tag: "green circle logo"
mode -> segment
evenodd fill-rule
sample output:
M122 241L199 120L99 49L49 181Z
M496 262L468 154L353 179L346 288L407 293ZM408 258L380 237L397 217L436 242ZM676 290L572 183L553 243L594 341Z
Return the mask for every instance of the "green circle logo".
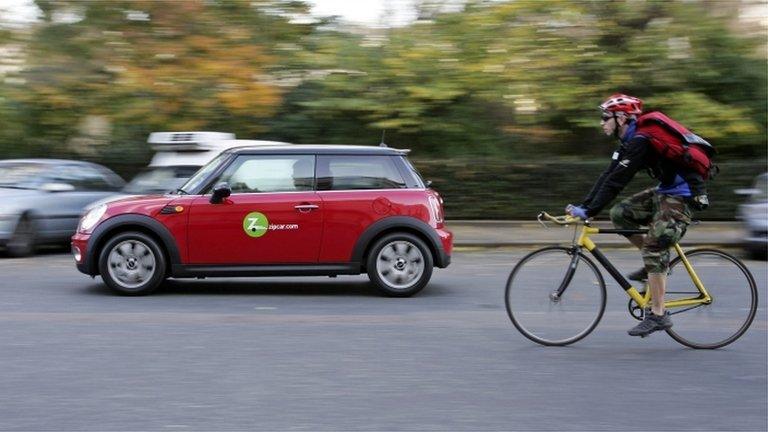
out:
M269 225L267 217L263 214L259 212L251 212L244 217L243 224L243 228L246 234L251 237L260 237L264 235L267 231Z

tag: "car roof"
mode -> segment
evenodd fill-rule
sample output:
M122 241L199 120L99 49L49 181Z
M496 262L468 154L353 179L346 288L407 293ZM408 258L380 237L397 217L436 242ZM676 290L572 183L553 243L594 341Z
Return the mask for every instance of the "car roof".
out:
M292 145L291 143L279 141L263 140L237 139L230 140L220 140L215 142L223 146L233 147L260 146L273 146Z
M60 159L32 158L26 159L10 159L0 160L0 164L17 164L21 163L30 164L53 165L69 164L73 164L94 166L98 166L100 165L91 162L83 161Z
M271 146L249 146L232 148L226 151L227 153L244 154L305 154L309 153L314 154L351 155L403 155L407 153L407 150L377 146L338 145L314 144L312 145L293 145Z

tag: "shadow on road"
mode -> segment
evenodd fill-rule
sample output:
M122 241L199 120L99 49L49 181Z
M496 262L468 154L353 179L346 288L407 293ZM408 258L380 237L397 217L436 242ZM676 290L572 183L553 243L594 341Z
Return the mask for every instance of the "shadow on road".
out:
M261 281L253 280L204 280L168 280L156 291L150 296L197 295L249 295L312 296L346 296L383 297L369 282L360 281L331 280L327 281L298 281L294 280L278 281ZM98 280L83 289L85 293L95 295L120 296ZM425 291L431 291L431 287L427 287Z

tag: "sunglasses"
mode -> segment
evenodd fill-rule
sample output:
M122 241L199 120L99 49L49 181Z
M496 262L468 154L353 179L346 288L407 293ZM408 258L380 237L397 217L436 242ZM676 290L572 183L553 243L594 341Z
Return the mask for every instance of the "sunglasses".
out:
M601 120L605 122L613 118L614 116L611 114L604 114L601 116Z

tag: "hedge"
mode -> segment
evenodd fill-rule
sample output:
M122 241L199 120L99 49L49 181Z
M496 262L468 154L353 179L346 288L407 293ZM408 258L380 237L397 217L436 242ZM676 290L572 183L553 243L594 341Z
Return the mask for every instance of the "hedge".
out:
M485 159L465 160L431 160L412 158L412 162L420 172L424 179L432 181L432 187L439 192L444 199L444 205L447 219L483 219L494 220L517 219L532 219L542 210L556 213L561 212L566 204L579 202L589 190L606 165L608 161L556 161L540 162L489 160ZM744 201L744 197L735 194L734 189L751 187L755 176L767 170L766 160L718 162L721 172L708 185L711 207L705 211L697 212L695 217L699 219L716 220L734 220L738 204ZM624 197L658 183L644 172L639 172L619 197ZM608 216L605 210L601 217Z

